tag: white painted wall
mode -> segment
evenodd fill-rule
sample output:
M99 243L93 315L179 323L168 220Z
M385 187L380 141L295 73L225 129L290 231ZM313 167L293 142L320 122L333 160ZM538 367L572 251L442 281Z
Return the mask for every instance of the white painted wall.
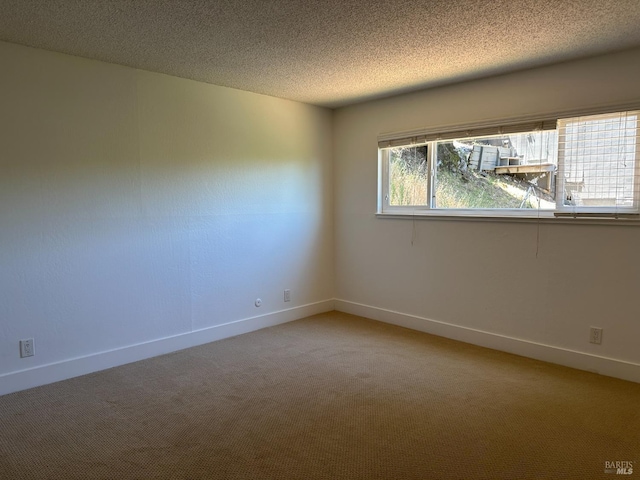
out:
M175 337L264 314L268 321L228 331L228 335L333 307L332 111L279 99L0 42L0 300L0 394L52 380L212 339L211 333L154 349L148 346L133 354L126 347ZM18 340L35 337L36 356L20 360ZM292 289L292 303L283 303L283 288ZM91 362L105 352L112 352L107 360ZM265 302L258 310L253 303L258 296ZM293 307L295 313L277 313Z
M558 362L596 370L604 357L631 368L636 376L640 365L638 289L640 285L639 228L542 224L536 257L537 224L430 220L375 219L377 182L377 136L382 133L639 100L640 50L632 51L410 94L331 111L293 102L0 42L0 394L297 318L333 307L334 279L338 307L407 326L533 356L551 358L539 349L556 348ZM35 337L36 357L22 359L18 357L18 339ZM589 325L604 327L604 343L598 347L587 343ZM292 304L282 302L282 289L292 288ZM259 310L252 305L258 295L265 301Z
M633 375L619 375L640 379L640 307L640 227L542 224L537 247L538 225L527 223L394 219L376 219L377 185L377 136L382 133L492 120L556 111L640 101L640 49L615 54L409 94L339 109L334 113L334 154L336 262L336 305L341 309L388 320L482 344L486 332L503 339L504 349L528 355L527 344L536 344L585 355L572 366L595 370L591 355L637 364ZM589 326L605 328L601 346L588 344ZM500 348L500 342L485 344ZM552 354L540 358L555 359ZM604 373L619 374L609 369Z

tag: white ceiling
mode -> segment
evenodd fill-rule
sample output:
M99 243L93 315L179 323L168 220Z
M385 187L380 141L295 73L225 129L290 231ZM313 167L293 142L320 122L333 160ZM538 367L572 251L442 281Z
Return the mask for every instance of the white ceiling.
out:
M640 0L216 0L0 0L0 40L42 48L323 106L334 107L408 91L640 46Z

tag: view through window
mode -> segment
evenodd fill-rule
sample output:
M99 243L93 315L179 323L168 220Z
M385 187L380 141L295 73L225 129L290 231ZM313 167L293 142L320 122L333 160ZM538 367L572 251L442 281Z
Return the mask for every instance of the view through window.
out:
M611 211L633 213L638 209L638 111L560 119L555 128L454 138L443 140L433 140L382 148L384 208L401 210L405 208L439 211L490 210L496 212L517 212L523 214L539 211L607 212Z

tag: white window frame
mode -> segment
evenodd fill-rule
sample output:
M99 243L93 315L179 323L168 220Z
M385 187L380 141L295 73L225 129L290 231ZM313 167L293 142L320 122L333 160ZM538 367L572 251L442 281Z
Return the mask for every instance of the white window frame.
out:
M587 111L569 111L547 116L534 118L522 117L508 121L469 124L433 129L422 129L413 131L379 135L378 140L378 197L377 216L441 217L525 219L553 219L568 218L597 219L606 218L625 219L640 223L640 120L639 120L636 149L634 196L634 203L632 207L570 207L563 205L564 180L562 178L561 154L558 155L558 162L555 209L470 209L432 208L437 174L435 167L436 163L436 145L438 141L486 136L495 134L518 133L554 129L559 119L602 114L640 110L640 105L635 104L606 109L594 109ZM428 201L423 205L398 206L390 204L389 179L389 152L391 148L402 146L424 146L427 145L428 175L426 183Z

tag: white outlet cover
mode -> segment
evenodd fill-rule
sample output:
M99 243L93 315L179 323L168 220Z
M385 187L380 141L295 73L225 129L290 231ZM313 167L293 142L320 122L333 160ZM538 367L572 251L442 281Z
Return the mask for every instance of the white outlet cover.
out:
M19 344L20 346L20 354L21 358L30 357L30 356L34 356L35 352L34 351L34 339L27 339L23 340L20 340Z

